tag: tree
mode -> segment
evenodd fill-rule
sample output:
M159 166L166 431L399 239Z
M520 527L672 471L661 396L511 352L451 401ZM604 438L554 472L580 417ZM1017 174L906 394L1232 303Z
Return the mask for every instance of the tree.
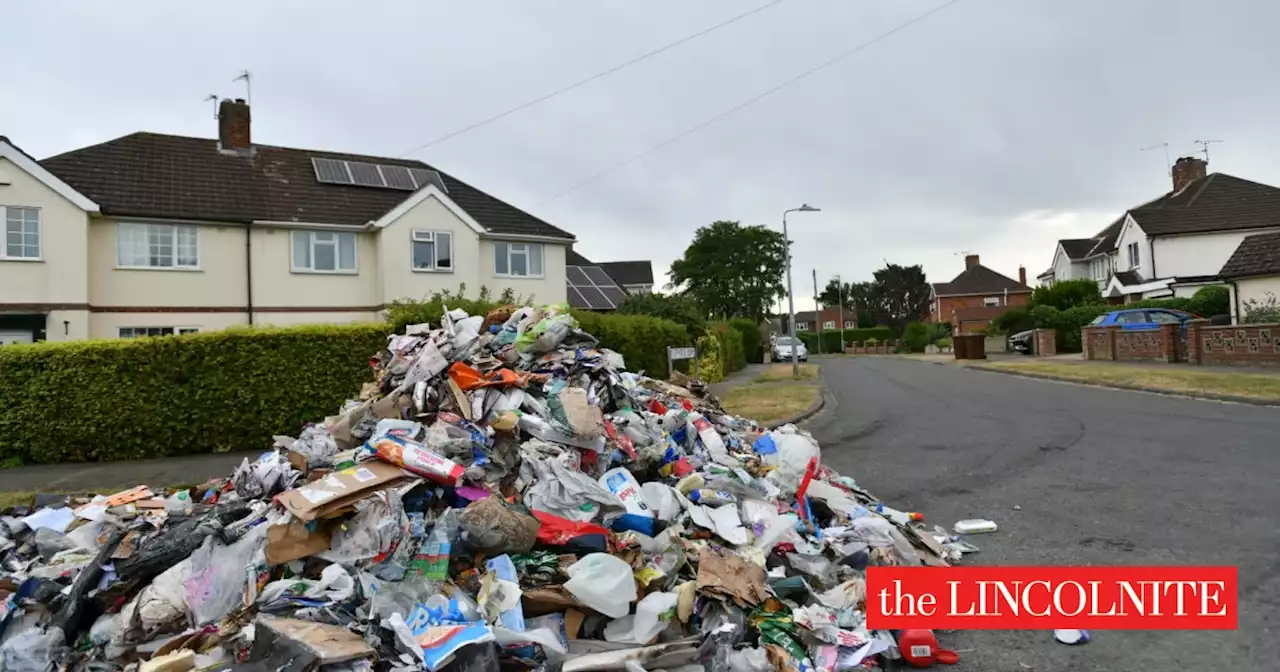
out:
M782 279L786 261L786 243L781 233L759 226L743 226L737 221L717 221L708 226L699 228L683 256L672 264L670 271L670 288L697 301L706 314L722 317L743 317L758 321L767 315L772 302L786 294Z
M1029 304L1032 308L1044 305L1055 307L1060 310L1064 310L1078 306L1101 304L1103 300L1096 281L1089 279L1076 279L1057 282L1049 286L1041 286L1034 289Z
M875 322L868 308L870 304L871 288L871 282L844 283L843 290L839 288L836 280L832 278L819 296L819 301L825 306L838 306L843 299L843 306L847 314L846 320L853 321L855 310L857 315L856 320L858 328L866 328L876 326Z
M702 308L693 297L681 295L666 295L654 293L646 293L629 296L618 308L619 313L647 315L670 320L685 326L691 336L695 337L705 332L706 322L706 315Z
M868 299L868 308L876 323L889 326L894 334L900 334L906 324L919 320L928 315L931 291L921 265L905 266L888 264L883 268L874 272Z

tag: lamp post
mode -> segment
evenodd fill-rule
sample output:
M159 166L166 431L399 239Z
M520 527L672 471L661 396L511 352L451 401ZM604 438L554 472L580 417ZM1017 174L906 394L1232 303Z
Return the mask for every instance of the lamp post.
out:
M793 379L799 379L797 338L796 332L790 248L791 242L789 238L787 226L787 215L791 212L816 212L821 210L803 203L799 208L785 210L782 216L782 221L785 249L785 264L787 280L788 309L789 315L789 334L791 342L791 358L793 373Z
M841 275L837 273L836 278L837 282L838 298L840 329L840 354L844 354L845 350L844 329L845 322L843 318L843 287Z

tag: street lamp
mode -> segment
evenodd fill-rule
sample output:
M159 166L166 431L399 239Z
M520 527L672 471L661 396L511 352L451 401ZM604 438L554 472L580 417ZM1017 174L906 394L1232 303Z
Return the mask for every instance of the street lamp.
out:
M843 285L841 275L837 273L836 278L837 282L840 329L840 354L844 354L845 350L844 330L845 326L845 322L843 314Z
M796 333L795 316L791 267L790 241L787 226L787 215L791 212L817 212L821 209L803 203L799 208L785 210L782 216L782 220L786 258L786 267L789 322L789 333L791 341L791 359L793 371L793 379L799 379L797 338Z

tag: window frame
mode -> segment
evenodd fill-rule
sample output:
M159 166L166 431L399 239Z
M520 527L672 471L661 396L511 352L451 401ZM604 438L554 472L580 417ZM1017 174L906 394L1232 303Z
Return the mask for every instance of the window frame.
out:
M453 243L455 236L452 231L420 229L412 229L410 233L410 264L412 272L427 273L453 273L456 267L456 260ZM432 243L434 259L430 268L422 268L417 265L415 254L415 243L428 242ZM440 258L438 237L442 234L448 236L448 257L450 266L442 268L438 264ZM430 240L424 240L419 238L420 233L430 236Z
M178 271L182 272L201 271L201 236L200 227L194 225L157 222L117 221L115 241L116 247L116 269L125 270L170 271ZM124 264L121 255L121 243L123 232L133 227L140 227L144 235L146 251L145 257L149 263L144 265ZM154 228L167 228L172 234L171 255L173 265L169 266L150 265L151 232ZM179 230L184 230L194 234L194 264L186 265L179 265Z
M341 275L359 275L359 238L357 233L353 231L327 230L316 230L306 229L291 231L288 249L290 269L291 273L302 274ZM317 234L330 234L334 236L332 243L335 265L333 270L315 268L316 252L316 241L315 236ZM306 234L308 242L308 257L309 267L301 267L296 264L295 253L296 236ZM341 266L341 236L352 236L352 269L343 269ZM328 241L322 241L323 244L329 244Z
M983 301L983 307L999 307L1001 304L1001 296L984 296Z
M844 329L848 330L849 329L857 329L857 322L852 320L846 320L844 323Z
M494 246L493 268L495 277L506 278L535 279L545 278L545 245L536 242L514 241L495 241ZM521 252L525 256L526 274L511 274L513 256ZM500 251L505 247L506 251L506 265L507 269L505 273L500 271L497 263ZM538 250L539 273L533 273L531 260L534 256L530 253L534 247ZM516 246L523 246L523 250L518 252L512 248Z
M796 322L796 332L806 331L806 333L809 329L809 322Z
M1134 241L1126 245L1127 258L1129 265L1129 269L1135 269L1140 267L1140 248L1138 242Z
M0 253L0 261L43 262L43 223L42 208L35 206L10 205L8 206L0 205L0 220L3 224L3 228L0 232ZM9 214L11 210L17 210L34 211L36 215L35 219L36 229L36 256L32 257L26 256L8 256ZM25 236L25 229L23 229L19 236ZM20 224L26 225L25 218ZM25 249L26 245L24 241L21 245Z
M128 338L136 338L159 337L200 333L200 327L190 326L130 326L128 327L117 327L117 338L123 339ZM146 331L153 330L167 331L170 333L163 333L153 334L149 333L125 335L125 331L136 332L140 330Z
M832 329L836 329L836 321L832 320L822 322L824 330Z

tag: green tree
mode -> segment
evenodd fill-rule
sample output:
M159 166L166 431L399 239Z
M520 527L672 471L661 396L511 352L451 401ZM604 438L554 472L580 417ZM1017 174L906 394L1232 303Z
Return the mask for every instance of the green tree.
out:
M847 314L846 320L852 320L855 312L858 328L867 328L877 326L869 310L872 283L868 282L844 283L843 288L838 287L837 281L832 278L819 296L819 301L825 306L836 306L843 300L845 310Z
M1049 286L1041 286L1034 289L1029 303L1032 308L1039 306L1051 306L1060 310L1064 310L1078 306L1100 304L1104 302L1096 281L1088 279L1077 279L1057 282Z
M921 265L905 266L887 263L884 268L875 271L868 298L869 310L876 323L889 326L893 334L901 334L904 326L928 316L931 290Z
M786 243L781 233L759 226L743 226L737 221L716 221L710 225L699 228L683 256L672 264L670 288L697 301L707 314L719 317L741 317L758 320L764 317L775 300L785 295L783 276L786 260Z
M619 306L618 311L625 314L647 315L662 318L684 325L690 334L699 335L706 329L706 315L699 303L691 296L679 295L668 295L653 293L631 295Z

